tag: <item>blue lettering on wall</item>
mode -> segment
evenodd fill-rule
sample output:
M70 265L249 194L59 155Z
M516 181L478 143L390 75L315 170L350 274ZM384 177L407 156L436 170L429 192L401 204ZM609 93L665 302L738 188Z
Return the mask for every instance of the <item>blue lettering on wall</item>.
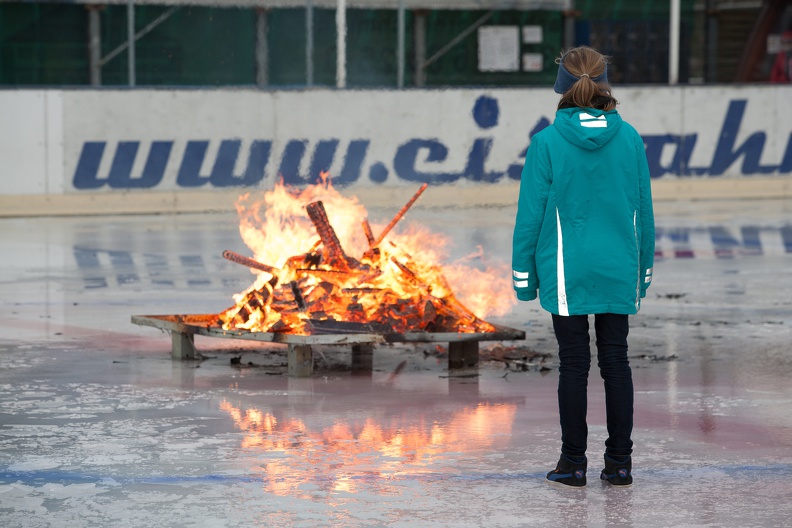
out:
M396 173L401 179L413 182L438 183L446 183L458 180L462 174L450 172L440 172L434 173L417 171L415 165L420 153L425 153L424 159L425 163L439 163L446 160L448 153L448 148L437 139L413 139L399 146L395 155L393 164Z
M493 138L477 138L474 142L470 150L466 166L464 170L463 176L473 181L495 182L501 179L505 172L493 171L485 171L485 164L493 145Z
M778 166L761 166L759 160L763 151L767 135L763 132L756 132L750 135L740 147L735 148L736 137L744 114L747 100L730 101L726 117L720 135L709 173L711 175L721 175L742 156L744 157L742 172L746 174L762 173L767 174L777 170Z
M472 113L474 120L479 127L483 129L491 128L497 126L500 114L499 109L499 105L496 99L488 96L481 96L475 101Z
M500 180L506 172L502 171L486 171L485 165L493 144L494 138L476 138L470 148L464 169L460 172L423 172L416 169L416 163L422 158L423 163L443 163L448 157L448 148L439 139L413 139L399 146L394 159L394 169L398 177L407 181L432 183L436 184L453 182L463 178L475 181L492 183Z
M369 168L369 177L373 182L378 183L382 183L386 181L389 173L389 171L385 164L381 162L376 162Z
M330 170L338 156L342 155L340 172L333 174L333 183L342 187L359 181L368 162L368 179L375 183L385 183L392 175L403 181L437 184L454 182L461 179L493 183L505 178L520 180L526 153L531 137L551 124L547 117L541 117L527 135L526 147L515 153L515 159L504 167L488 167L496 138L489 134L474 138L466 147L467 153L464 167L456 171L448 169L449 148L441 138L411 138L396 146L392 160L367 160L371 139L361 138L350 140L344 152L341 138L326 138L313 143L306 139L290 139L286 143L272 178L282 178L285 184L298 186L319 182L321 172ZM656 179L668 173L678 176L720 176L739 163L743 175L781 173L792 174L792 133L788 137L785 151L778 164L762 164L761 160L768 138L767 131L755 131L739 144L737 140L747 107L747 100L733 100L728 104L710 165L706 167L691 166L691 160L699 141L698 133L649 135L643 136L651 176ZM107 141L85 141L73 177L74 189L91 190L107 187L114 189L150 189L162 184L174 141L152 141L141 175L133 176L132 171L140 146L140 141L121 141L116 144L107 176L98 174L107 145ZM243 145L241 139L226 139L221 141L209 175L200 174L211 143L207 140L188 140L176 174L176 185L181 188L214 187L220 188L256 186L265 180L272 150L272 140L257 139L250 142L247 166L240 175L234 172ZM480 96L469 113L479 130L488 132L498 126L501 115L497 98ZM671 148L670 157L663 155Z
M73 184L76 189L94 189L99 188L105 185L106 181L102 181L97 178L99 167L106 143L104 142L85 142L82 149L75 172L73 180Z
M341 171L338 175L333 177L334 184L343 185L348 185L357 181L360 175L365 158L370 144L370 140L359 139L357 140L352 140L348 146L347 151Z
M700 175L721 176L742 157L741 173L745 175L779 173L792 173L792 134L790 134L785 153L779 165L762 165L760 161L768 135L761 131L753 133L738 147L736 143L747 104L747 100L734 100L729 103L716 146L710 167L691 167L690 162L698 137L697 133L683 136L670 134L644 137L651 176L657 178L668 173L680 176ZM671 165L667 167L662 166L660 160L666 145L672 145L676 149L672 158Z
M703 174L706 170L698 169L694 169L689 166L692 153L697 140L697 135L677 136L678 135L665 134L667 135L649 136L643 137L646 148L647 158L651 177L658 177L666 173L670 173L682 176L686 176L694 174ZM674 155L669 166L665 167L661 165L660 160L663 150L666 145L671 145L675 146Z
M220 145L214 165L209 176L201 176L200 171L209 145L209 141L188 141L177 177L177 185L184 187L199 187L209 183L216 187L249 186L256 185L264 178L265 168L269 160L271 145L271 141L253 141L250 146L248 163L244 174L238 176L233 173L241 146L241 140L223 140Z
M328 172L335 156L336 151L340 142L338 139L332 139L330 140L320 140L315 147L314 154L311 161L309 171L309 181L313 181L317 176L323 172Z
M284 150L278 172L279 176L283 178L284 183L288 185L297 185L314 184L320 181L322 172L328 172L334 160L340 143L338 139L320 140L316 146L309 166L308 175L300 174L300 167L308 147L308 140L292 140L288 142ZM359 139L350 141L345 154L341 171L333 177L334 184L339 186L348 185L358 180L371 141Z
M506 171L510 179L517 180L521 179L522 172L524 165L524 163L511 164ZM529 140L537 133L546 128L552 123L545 117L542 117L528 134ZM524 160L527 154L528 146L528 144L519 154L520 159Z
M188 141L184 153L181 165L177 177L177 185L181 187L191 188L192 187L199 187L208 182L210 178L201 176L200 172L209 143L208 141Z
M286 144L278 173L286 185L300 185L310 183L314 183L302 178L299 173L300 169L300 163L308 144L308 140L291 140Z
M792 172L792 133L790 133L786 147L785 154L779 167L779 172L783 174L787 173Z
M83 145L83 149L75 173L73 183L76 189L95 189L107 185L113 189L152 188L159 184L162 180L173 143L172 141L153 141L141 177L132 177L132 168L140 143L135 141L120 141L118 145L107 178L101 180L98 176L99 166L107 142L87 142Z

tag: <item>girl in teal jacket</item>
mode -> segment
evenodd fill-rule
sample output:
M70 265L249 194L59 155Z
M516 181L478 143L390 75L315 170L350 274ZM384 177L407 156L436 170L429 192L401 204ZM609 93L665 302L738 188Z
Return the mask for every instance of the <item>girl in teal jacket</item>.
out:
M602 479L616 485L631 484L633 390L631 372L627 356L628 315L637 313L653 277L654 227L649 171L642 137L615 111L616 103L607 84L607 58L587 46L569 50L559 60L558 76L554 89L562 95L553 124L532 137L523 168L513 244L513 283L518 300L529 301L539 297L541 306L551 313L559 348L559 406L562 434L561 458L555 470L547 474L548 480L566 485L585 486L587 429L586 418L586 391L590 360L588 315L594 315L599 369L605 382L608 435Z

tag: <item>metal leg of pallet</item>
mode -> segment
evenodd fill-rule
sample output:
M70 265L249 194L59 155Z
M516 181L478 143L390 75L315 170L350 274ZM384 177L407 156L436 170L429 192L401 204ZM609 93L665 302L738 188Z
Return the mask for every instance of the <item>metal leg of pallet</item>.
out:
M479 356L479 341L462 341L458 342L449 342L448 366L448 370L473 369L478 368Z
M313 369L313 355L311 345L302 345L288 344L288 363L287 372L289 377L311 377Z
M175 331L171 332L172 340L172 360L193 360L198 358L194 343L194 334L190 333L183 333Z
M362 344L356 344L352 346L351 370L352 374L361 375L371 375L373 371L373 353L374 345L369 343L364 343Z

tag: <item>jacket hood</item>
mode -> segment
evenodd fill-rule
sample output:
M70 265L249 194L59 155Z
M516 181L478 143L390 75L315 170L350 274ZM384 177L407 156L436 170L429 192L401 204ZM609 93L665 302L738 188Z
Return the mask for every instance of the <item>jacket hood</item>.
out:
M605 111L591 108L583 108L575 107L558 110L553 124L564 139L573 144L587 150L597 150L613 138L620 128L623 122L621 117L616 110Z

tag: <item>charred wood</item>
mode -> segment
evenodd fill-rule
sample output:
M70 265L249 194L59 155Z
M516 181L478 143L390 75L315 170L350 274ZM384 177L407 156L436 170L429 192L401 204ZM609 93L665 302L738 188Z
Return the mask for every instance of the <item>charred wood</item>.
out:
M346 294L374 294L382 292L383 290L382 288L366 287L354 287L352 288L343 288L341 291Z
M363 230L369 244L369 248L375 247L375 238L372 231L371 227L367 219L362 221L362 226Z
M274 276L277 276L281 270L272 266L260 262L248 257L239 254L229 250L225 250L222 254L223 257L233 262L266 272Z
M310 319L306 325L313 334L382 334L392 332L391 328L384 324L376 322L372 322L362 323L358 322L338 321L331 319L324 320Z
M307 310L307 306L300 289L296 281L291 281L289 285L293 294L294 300L299 310L303 312Z
M288 325L281 319L272 325L268 330L274 333L285 333L290 332L292 328Z
M339 240L328 218L322 201L309 203L306 207L309 217L313 223L322 242L324 249L324 260L330 265L339 267L343 270L347 269L346 255L343 250Z

